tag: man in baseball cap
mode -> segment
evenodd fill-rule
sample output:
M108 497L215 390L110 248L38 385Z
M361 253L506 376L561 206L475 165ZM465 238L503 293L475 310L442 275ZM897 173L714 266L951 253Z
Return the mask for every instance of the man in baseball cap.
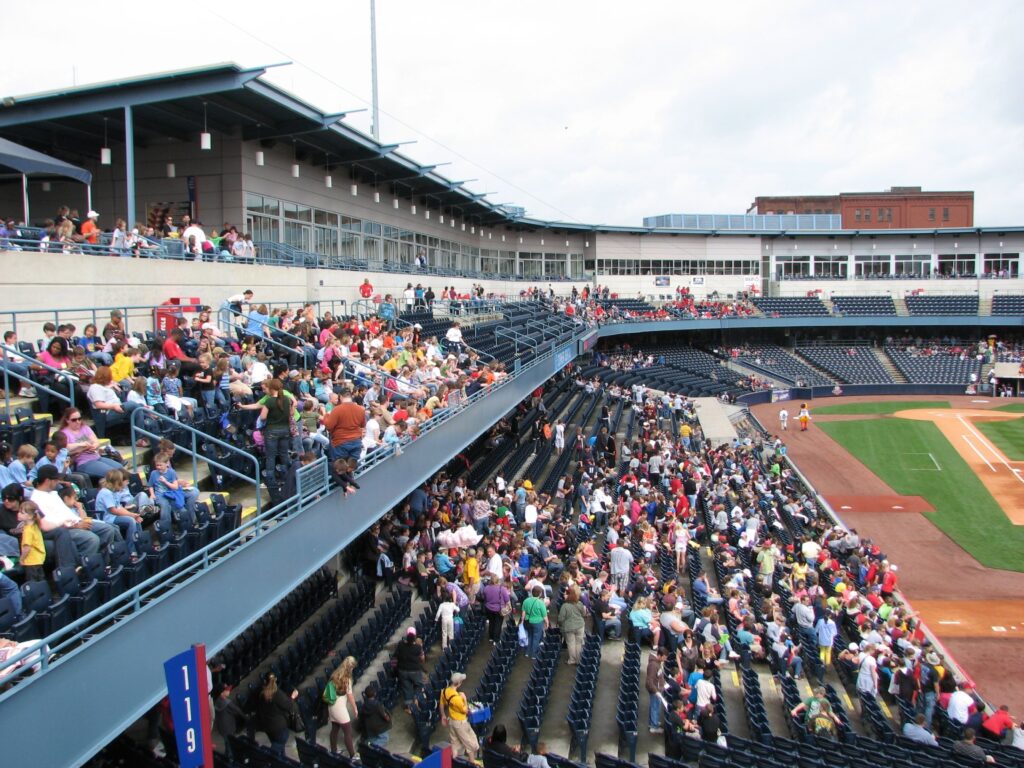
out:
M88 210L86 221L81 224L81 234L85 241L93 245L97 244L100 230L98 226L97 221L99 214L93 210Z
M463 672L453 672L450 679L450 685L442 691L439 704L442 725L447 726L449 731L449 742L451 743L454 757L459 757L464 754L474 760L479 749L479 742L468 720L469 710L467 696L458 689L467 677Z

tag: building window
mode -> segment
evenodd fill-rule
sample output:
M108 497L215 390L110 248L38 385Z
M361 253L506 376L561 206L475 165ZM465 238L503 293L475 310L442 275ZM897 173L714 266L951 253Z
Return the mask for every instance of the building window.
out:
M928 218L929 220L934 222L936 219L936 209L934 208L929 208Z
M855 209L855 221L859 222L860 220L861 222L861 210L859 209Z
M869 209L864 209L864 221L866 222L870 222L872 218L872 213L871 209L867 208Z
M948 222L950 219L949 212L949 208L944 206L943 211L942 218L944 222Z

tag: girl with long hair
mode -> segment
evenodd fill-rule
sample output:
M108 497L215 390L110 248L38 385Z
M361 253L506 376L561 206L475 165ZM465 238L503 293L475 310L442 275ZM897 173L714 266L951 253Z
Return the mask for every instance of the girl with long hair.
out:
M356 753L354 742L352 720L358 717L358 708L354 693L353 675L358 661L350 656L345 658L331 676L325 696L328 705L329 720L331 724L330 737L330 748L332 753L338 753L338 732L343 731L345 744L350 757L355 759ZM331 703L332 694L334 699Z

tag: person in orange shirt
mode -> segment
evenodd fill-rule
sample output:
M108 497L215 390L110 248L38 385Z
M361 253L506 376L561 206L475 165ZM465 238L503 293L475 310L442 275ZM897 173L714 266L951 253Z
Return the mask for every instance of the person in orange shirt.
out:
M99 214L91 209L87 214L87 220L81 226L81 233L85 241L94 245L98 243L98 237L100 230L96 222Z

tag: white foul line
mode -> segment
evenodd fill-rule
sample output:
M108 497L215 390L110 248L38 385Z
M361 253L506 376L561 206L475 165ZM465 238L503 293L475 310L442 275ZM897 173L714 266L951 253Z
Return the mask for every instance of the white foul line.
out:
M993 465L989 461L970 440L966 434L960 435L964 440L989 468L993 473L997 471Z
M931 460L935 466L936 471L941 471L941 468L932 453L928 453L928 454L931 459Z
M979 441L983 447L992 454L994 458L1006 467L1007 469L1019 482L1024 483L1024 477L1022 477L1020 471L1010 466L999 450L993 445L967 421L963 417L958 415L958 419L966 429L968 429ZM988 465L992 468L991 464Z

